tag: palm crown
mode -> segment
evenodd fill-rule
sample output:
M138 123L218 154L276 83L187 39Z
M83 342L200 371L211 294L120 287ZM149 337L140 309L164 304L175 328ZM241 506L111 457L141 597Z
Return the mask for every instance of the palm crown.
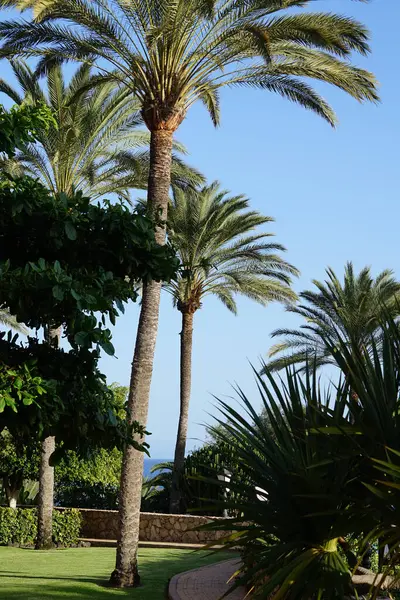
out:
M12 329L19 333L28 334L28 329L24 325L18 322L14 316L10 314L10 313L7 309L1 308L0 311L0 326L4 326Z
M169 213L168 227L170 238L177 251L183 267L183 271L177 280L165 285L165 289L173 296L174 302L180 311L193 313L201 307L202 300L210 294L219 298L229 310L236 313L235 295L240 294L264 305L273 300L282 301L291 301L295 299L295 293L290 288L291 276L299 274L297 270L283 259L278 253L286 250L282 245L268 241L273 234L255 230L274 220L249 209L249 200L244 196L229 196L216 182L198 191L189 191L175 190Z
M279 329L272 332L272 337L283 336L285 340L272 347L269 353L271 360L268 364L268 370L282 369L291 364L305 364L309 361L319 366L326 364L337 364L331 350L335 342L339 347L343 340L354 347L358 347L360 351L370 344L373 337L380 329L381 322L389 313L393 319L400 314L400 284L393 276L393 272L385 269L374 280L367 266L356 275L352 263L346 264L343 284L331 268L326 270L328 278L325 282L313 281L318 291L305 291L300 294L302 303L298 305L288 306L287 310L302 317L307 322L298 329Z
M141 103L143 116L150 130L163 129L174 131L184 118L189 107L198 99L204 102L215 124L219 122L219 91L223 86L243 85L273 91L314 111L334 125L336 117L330 107L310 85L302 80L306 77L324 81L344 90L358 100L377 100L376 83L371 74L350 64L346 59L354 51L365 55L369 51L367 30L353 19L328 13L285 13L285 9L306 7L312 0L40 0L0 0L0 5L34 9L35 22L8 22L0 24L0 32L3 38L2 55L25 53L42 54L39 70L48 69L50 64L71 60L85 61L91 65L100 57L98 81L111 80L130 88L137 94Z
M147 186L149 162L149 134L137 127L142 123L139 100L127 89L118 90L113 82L106 82L88 93L87 88L92 78L91 67L85 64L78 68L71 80L67 85L60 65L53 65L47 73L45 91L39 84L39 78L24 61L13 60L11 66L22 94L5 80L0 79L0 91L8 95L14 102L45 103L53 113L57 126L38 133L38 144L32 145L17 155L17 163L8 165L8 169L20 165L27 173L40 178L46 187L56 193L70 193L76 188L95 199L114 192L129 200L129 190L133 188L143 189ZM197 184L203 179L196 171L185 166L178 156L173 156L172 179L175 185Z

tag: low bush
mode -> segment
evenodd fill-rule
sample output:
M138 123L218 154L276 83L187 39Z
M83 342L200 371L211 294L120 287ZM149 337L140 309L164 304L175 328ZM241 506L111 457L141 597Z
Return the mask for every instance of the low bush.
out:
M115 485L100 482L96 483L90 483L86 481L77 480L72 482L61 482L56 485L55 494L55 502L57 506L93 509L113 510L118 508L118 503L119 487Z
M0 507L0 545L34 545L37 533L37 509L15 509ZM68 509L64 511L54 511L53 516L53 540L54 544L67 547L77 545L80 532L82 519L79 511L75 509Z
M71 508L64 511L53 511L53 540L55 544L67 547L75 545L78 543L82 522L82 517L80 511L77 509Z

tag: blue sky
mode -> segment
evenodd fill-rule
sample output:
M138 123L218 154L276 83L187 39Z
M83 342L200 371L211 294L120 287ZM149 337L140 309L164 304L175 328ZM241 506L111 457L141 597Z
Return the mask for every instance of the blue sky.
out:
M202 105L193 107L177 136L190 151L189 160L211 181L218 179L226 189L250 196L253 208L277 219L270 229L276 233L276 240L288 247L286 258L300 269L301 277L294 283L297 292L309 287L312 279L322 279L327 265L341 275L346 260L352 260L357 269L370 264L374 274L385 268L392 268L400 277L400 259L398 249L398 226L400 217L398 151L400 124L398 113L399 92L397 55L389 46L390 40L397 40L400 5L397 0L372 0L367 4L341 0L320 0L312 8L352 15L365 23L372 32L372 55L365 59L357 56L354 62L375 72L380 83L382 102L379 106L362 105L329 86L318 86L339 115L339 126L335 131L316 116L272 94L245 90L227 90L222 97L222 125L215 131ZM249 301L239 299L239 316L233 316L216 300L208 298L195 317L193 369L193 391L190 415L189 448L198 447L205 436L202 424L211 420L207 413L215 413L213 394L220 397L232 394L231 384L237 382L259 405L249 361L257 365L260 356L265 356L271 344L270 332L275 328L296 325L296 320L277 305L262 308ZM163 296L148 425L152 458L172 457L177 424L179 399L179 348L180 314L171 307L170 296ZM139 307L132 304L113 330L117 358L103 357L101 365L109 380L128 385ZM3 62L0 75L6 78L10 71Z

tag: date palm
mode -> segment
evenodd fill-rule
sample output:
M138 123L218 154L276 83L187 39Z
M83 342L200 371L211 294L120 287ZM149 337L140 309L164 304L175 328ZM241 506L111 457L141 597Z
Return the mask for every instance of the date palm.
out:
M39 82L39 78L24 61L12 60L11 65L19 89L10 85L9 81L0 78L0 90L18 105L24 102L46 104L54 114L57 126L38 134L38 144L31 145L17 155L16 160L8 160L5 168L18 175L18 166L27 174L39 178L45 186L54 193L71 193L73 189L81 191L95 200L108 194L115 193L128 201L131 188L147 188L149 161L149 134L138 127L142 124L139 102L127 88L119 90L113 82L105 83L88 93L87 89L93 76L91 66L84 64L78 68L68 84L60 65L54 65L47 73L44 90ZM175 185L198 184L202 179L196 171L185 166L177 155L173 157L173 181Z
M395 319L400 313L400 284L393 276L393 272L385 269L374 279L371 274L370 268L366 267L356 274L350 261L345 267L344 279L342 283L332 269L327 269L327 279L324 283L314 279L315 291L305 291L300 294L301 304L288 306L287 310L301 317L306 322L297 329L279 329L272 332L273 337L283 336L285 340L273 346L269 353L270 361L267 366L271 370L278 370L293 364L304 366L307 362L315 362L317 366L331 364L336 365L337 361L332 352L332 344L336 341L338 347L343 339L350 346L362 349L369 345L373 336L379 332L381 324L388 315ZM330 340L328 345L326 339Z
M8 329L12 329L18 333L27 334L28 330L23 324L19 323L14 316L10 314L8 310L3 308L4 309L0 309L0 327L3 326Z
M305 79L322 80L343 90L360 101L377 101L375 78L369 73L352 65L348 58L355 52L365 54L369 52L368 33L364 26L352 19L329 13L285 13L285 9L307 7L312 0L39 0L0 0L0 6L36 7L34 22L11 21L0 24L1 56L42 55L38 68L43 73L53 65L71 59L98 65L98 82L113 81L134 92L140 100L142 116L151 134L150 167L147 210L165 224L168 209L173 135L185 118L190 107L198 100L204 103L215 125L219 123L219 91L225 87L244 86L274 92L313 111L333 125L337 122L333 110ZM120 587L138 584L137 555L143 455L128 447L123 460L120 511L120 537L112 583ZM129 398L129 419L146 425L159 316L161 282L150 282L145 285L133 362ZM156 232L159 243L165 243L165 228L161 223Z
M233 314L237 313L236 296L240 295L266 306L271 301L289 302L295 300L296 296L290 287L291 275L297 275L298 271L279 255L285 248L279 244L270 241L272 234L262 230L262 226L270 223L272 219L249 209L249 199L242 195L232 196L220 189L219 184L216 182L197 191L175 191L169 210L168 226L170 239L176 249L184 270L177 280L165 285L165 289L172 295L174 306L181 312L182 318L180 361L180 406L179 423L175 451L170 507L171 512L179 514L181 502L179 483L184 466L191 387L192 352L194 315L201 308L206 297L215 295Z

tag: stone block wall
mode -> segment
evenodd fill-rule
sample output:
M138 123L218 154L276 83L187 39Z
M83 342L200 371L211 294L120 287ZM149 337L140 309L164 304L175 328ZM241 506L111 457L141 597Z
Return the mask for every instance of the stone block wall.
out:
M204 517L200 516L160 514L152 513L142 513L140 523L140 541L150 541L183 543L196 544L214 542L226 536L226 532L214 531L196 531L197 528L217 518Z
M217 520L220 518L185 515L176 515L152 513L142 513L140 523L140 541L198 544L215 542L222 538L227 532L211 531L195 531L198 527L213 520ZM83 520L81 537L102 540L116 540L118 535L118 512L107 510L80 509Z

